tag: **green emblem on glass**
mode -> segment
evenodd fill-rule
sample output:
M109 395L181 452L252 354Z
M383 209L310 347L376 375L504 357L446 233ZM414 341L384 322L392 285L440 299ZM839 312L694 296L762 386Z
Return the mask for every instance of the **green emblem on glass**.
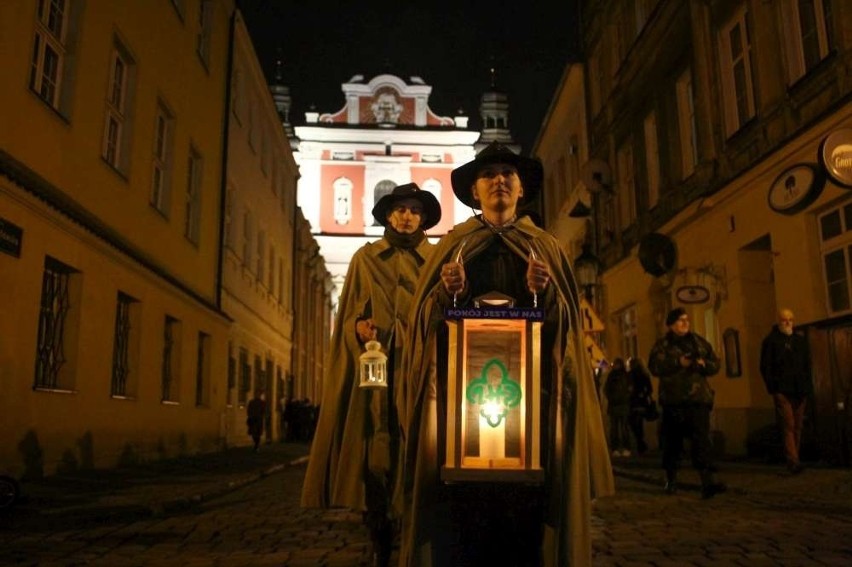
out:
M485 364L479 377L472 381L466 389L466 398L469 403L480 405L480 415L485 418L490 427L497 427L507 415L510 409L515 407L520 403L522 395L520 385L511 379L505 365L495 358ZM495 385L488 380L489 370L495 366L500 370L501 380Z

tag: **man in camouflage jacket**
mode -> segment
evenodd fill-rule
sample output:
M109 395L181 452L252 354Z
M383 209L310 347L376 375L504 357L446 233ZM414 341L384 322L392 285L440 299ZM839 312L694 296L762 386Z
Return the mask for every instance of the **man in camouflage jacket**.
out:
M650 353L648 367L651 373L659 377L659 400L663 408L661 429L662 449L662 465L666 475L666 492L672 495L676 490L676 476L685 437L690 440L691 454L693 467L700 472L702 486L702 497L706 499L725 490L725 485L716 482L713 477L712 444L710 433L710 414L714 399L714 392L708 383L708 377L717 374L720 366L719 360L708 341L696 334L690 332L688 315L684 309L679 307L669 312L666 321L669 331L656 342Z

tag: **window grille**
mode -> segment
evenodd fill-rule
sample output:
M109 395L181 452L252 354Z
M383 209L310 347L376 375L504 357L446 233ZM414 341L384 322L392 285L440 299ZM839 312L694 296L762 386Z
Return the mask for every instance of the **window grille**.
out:
M55 389L59 387L59 373L66 360L64 349L64 341L65 327L70 306L69 285L74 269L52 258L46 256L44 268L40 310L34 388Z
M131 326L131 306L135 299L122 292L118 292L116 304L116 312L115 323L111 391L111 396L127 396L127 384L130 367L129 361Z
M176 338L175 335L177 320L166 315L164 327L164 338L162 358L162 395L161 397L162 401L173 401L174 371L173 358L175 355L174 351Z
M195 400L196 406L204 406L207 402L207 375L208 373L206 361L209 336L205 333L199 331L198 336L196 374L196 391Z
M248 361L248 352L245 348L240 348L239 361L240 359L240 383L238 391L238 402L241 404L245 404L247 400L247 393L250 389L251 383L251 368Z

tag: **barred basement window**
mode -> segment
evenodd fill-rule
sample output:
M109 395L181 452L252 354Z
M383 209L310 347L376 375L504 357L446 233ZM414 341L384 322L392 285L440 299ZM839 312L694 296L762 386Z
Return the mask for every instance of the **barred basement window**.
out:
M209 402L208 389L208 384L209 368L208 355L210 335L200 331L198 334L197 352L196 369L196 382L195 405L198 407L206 406Z
M36 357L34 389L57 389L68 385L61 382L60 375L66 360L65 336L69 321L68 315L71 308L71 281L77 271L61 262L50 257L46 257L44 266Z
M233 404L234 394L234 390L236 386L236 360L233 354L233 346L229 341L228 348L228 366L226 396L226 406L230 408Z
M179 333L179 321L173 317L166 315L164 325L164 337L162 356L161 393L161 400L164 402L176 402L178 393L177 382L177 375L176 371L177 365Z
M128 388L128 378L132 368L131 353L131 334L133 330L131 311L136 301L133 297L119 291L117 296L114 335L114 343L111 388L111 396L118 397L124 397L129 395Z
M247 398L247 393L250 389L251 385L251 368L248 361L248 351L244 348L240 348L239 358L240 372L240 382L238 392L238 403L241 405L245 405Z

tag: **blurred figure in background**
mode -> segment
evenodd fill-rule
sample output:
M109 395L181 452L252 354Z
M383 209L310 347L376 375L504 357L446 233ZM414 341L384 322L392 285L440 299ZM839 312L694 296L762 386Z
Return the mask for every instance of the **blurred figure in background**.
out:
M628 423L628 419L630 412L630 401L631 397L629 376L625 368L624 359L615 357L605 383L604 391L607 401L607 410L610 421L610 447L613 457L631 456L630 445L630 431Z
M653 400L653 391L649 373L640 358L634 357L628 360L630 390L629 413L628 422L636 442L636 450L639 455L643 455L647 450L647 444L644 437L644 423L646 419L650 421L656 419L656 407Z

